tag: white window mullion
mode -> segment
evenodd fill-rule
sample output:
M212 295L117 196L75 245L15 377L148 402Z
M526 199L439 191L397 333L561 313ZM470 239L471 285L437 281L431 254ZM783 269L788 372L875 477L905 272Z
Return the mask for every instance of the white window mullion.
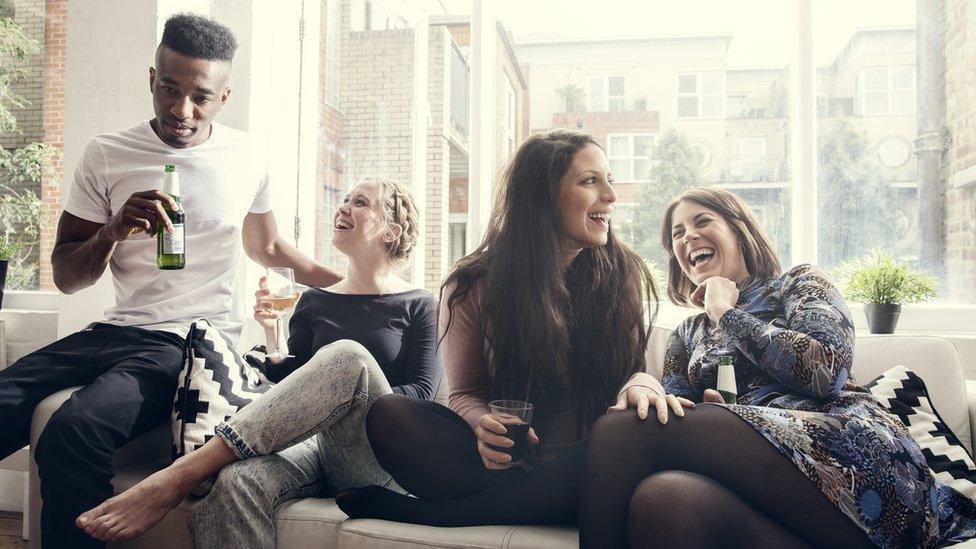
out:
M815 65L813 61L811 0L794 0L794 41L793 64L791 68L793 97L791 103L791 127L793 154L791 186L792 264L807 263L818 263L817 220L817 144L816 83Z

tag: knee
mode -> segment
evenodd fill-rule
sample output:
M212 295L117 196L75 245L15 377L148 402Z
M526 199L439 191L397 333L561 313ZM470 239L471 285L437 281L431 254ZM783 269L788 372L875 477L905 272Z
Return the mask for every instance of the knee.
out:
M209 517L213 513L222 513L227 512L243 504L254 506L260 505L270 498L269 494L264 488L263 476L261 470L263 460L242 460L230 464L221 469L216 478L210 491L206 496L191 512L191 520Z
M679 470L669 470L653 474L642 481L633 492L629 504L629 523L633 533L636 527L653 535L655 539L671 539L671 534L680 538L682 533L676 530L680 518L696 516L708 505L708 501L701 501L700 490L695 488L701 479L698 475Z
M594 423L588 438L588 454L592 456L594 452L605 453L610 451L612 456L616 448L647 434L641 432L641 428L650 429L655 428L647 424L656 423L652 418L641 421L633 410L624 410L626 411L603 415Z
M413 399L400 394L387 394L376 400L368 410L365 423L366 433L371 446L377 454L381 452L397 439L397 433L402 432L398 419L403 417Z
M42 471L53 460L59 458L68 458L81 456L85 449L92 447L95 440L94 433L90 432L88 419L86 415L77 411L73 408L63 407L53 414L45 426L38 440L34 454L37 465Z

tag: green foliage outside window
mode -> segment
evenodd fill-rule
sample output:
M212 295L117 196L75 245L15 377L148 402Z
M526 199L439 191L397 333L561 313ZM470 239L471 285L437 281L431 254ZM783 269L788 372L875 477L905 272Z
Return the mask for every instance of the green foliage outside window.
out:
M820 135L818 191L819 213L818 236L820 245L819 264L829 268L849 259L861 256L876 248L883 247L889 249L896 245L903 232L899 226L896 195L890 182L886 181L881 169L870 150L867 135L855 128L849 119L842 118L823 128Z
M53 159L60 153L48 144L35 142L16 149L0 149L0 259L9 260L7 289L37 289L38 264L36 252L41 230L46 222L42 202L37 193L23 186L38 187L44 176L50 174ZM39 44L25 33L23 28L5 14L4 3L0 0L0 134L21 134L14 112L29 105L28 101L13 90L13 85L24 76L23 65L28 56L38 51Z
M648 180L641 185L633 218L624 228L625 240L630 243L641 256L657 265L668 265L668 257L661 246L660 233L666 206L683 191L702 184L702 177L700 171L700 158L683 133L674 129L668 129L660 137L654 150L652 168Z

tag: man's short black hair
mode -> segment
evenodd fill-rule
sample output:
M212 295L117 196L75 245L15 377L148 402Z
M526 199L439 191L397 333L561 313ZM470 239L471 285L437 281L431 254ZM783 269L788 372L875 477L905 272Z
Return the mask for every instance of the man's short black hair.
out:
M200 15L189 13L180 13L172 16L166 21L160 45L168 48L184 56L211 61L217 60L231 62L238 44L236 39L229 28L209 18Z

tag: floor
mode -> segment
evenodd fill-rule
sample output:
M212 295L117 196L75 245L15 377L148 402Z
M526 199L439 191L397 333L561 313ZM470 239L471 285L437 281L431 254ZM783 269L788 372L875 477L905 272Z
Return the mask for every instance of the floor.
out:
M20 513L0 512L0 549L26 549L28 546L28 542L23 540L21 536L22 532L22 516Z

